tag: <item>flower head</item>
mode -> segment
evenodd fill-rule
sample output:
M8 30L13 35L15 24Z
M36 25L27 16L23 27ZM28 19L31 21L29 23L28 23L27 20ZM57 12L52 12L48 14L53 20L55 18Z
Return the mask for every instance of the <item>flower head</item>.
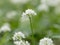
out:
M22 39L23 38L25 38L25 36L22 32L18 32L16 33L15 33L13 37L14 43L16 45L30 45L30 43L29 42Z
M9 23L5 23L0 29L0 33L1 32L11 31Z
M39 45L53 45L53 43L52 39L48 38L44 38L40 40Z
M29 45L31 44L27 41L19 40L21 41L15 41L14 44L17 45Z
M31 9L28 9L24 12L23 12L22 16L26 16L27 15L31 16L32 15L36 15L36 12L35 11Z
M28 15L36 15L36 12L31 9L29 9L24 12Z
M25 36L22 32L18 32L14 34L13 39L14 40L22 40L20 39L25 38Z

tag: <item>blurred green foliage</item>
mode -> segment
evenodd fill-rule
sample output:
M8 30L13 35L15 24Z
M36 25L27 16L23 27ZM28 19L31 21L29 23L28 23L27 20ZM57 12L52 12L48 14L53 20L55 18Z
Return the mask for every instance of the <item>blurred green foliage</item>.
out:
M27 39L30 43L32 39L31 40L31 35L32 35L30 30L30 26L28 20L26 23L26 21L23 23L21 23L21 16L24 11L29 8L35 10L37 14L36 16L32 17L33 26L34 32L34 36L35 42L36 44L34 45L37 45L40 39L45 37L49 37L53 39L55 43L57 43L58 43L59 42L60 43L59 40L58 42L55 41L57 40L55 39L60 39L60 14L55 14L54 11L54 7L50 7L49 10L50 8L49 12L43 12L45 11L40 12L36 9L39 4L40 4L40 0L32 0L29 2L25 4L17 4L15 5L9 2L9 0L0 0L0 28L4 23L8 22L10 24L11 28L11 32L0 33L0 45L14 45L12 38L13 34L16 32L21 31L27 36L26 39L26 41ZM17 14L15 18L14 16L14 18L9 20L9 19L6 18L6 13L10 11L12 11L13 10L15 11L19 14ZM58 45L60 44L57 44Z

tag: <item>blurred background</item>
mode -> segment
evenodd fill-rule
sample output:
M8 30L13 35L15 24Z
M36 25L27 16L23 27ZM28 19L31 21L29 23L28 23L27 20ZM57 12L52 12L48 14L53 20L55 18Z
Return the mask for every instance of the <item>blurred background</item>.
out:
M31 34L32 36L31 31L29 21L27 17L23 17L21 16L24 11L28 9L33 9L37 14L37 15L32 17L32 21L34 33L34 37L35 41L36 44L34 45L38 45L40 39L45 37L49 37L53 39L55 45L60 45L60 0L0 0L0 45L14 45L12 38L12 37L14 33L19 31L23 32L26 36L26 41L27 39L30 43L32 39L31 38Z

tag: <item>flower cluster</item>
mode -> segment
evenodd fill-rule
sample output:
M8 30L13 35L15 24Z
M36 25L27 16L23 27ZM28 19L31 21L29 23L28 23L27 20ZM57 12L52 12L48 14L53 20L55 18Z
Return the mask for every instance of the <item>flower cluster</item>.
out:
M25 36L22 32L18 32L14 34L13 39L14 40L22 40L20 39L25 38Z
M21 22L23 22L23 23L27 21L29 21L29 20L28 16L29 17L36 15L36 12L35 11L31 9L27 9L26 11L22 13Z
M59 6L60 0L40 0L40 5L37 7L38 11L44 11L48 12L49 11L49 7L55 7Z
M5 23L0 29L0 32L4 32L9 31L10 32L11 31L9 23Z
M22 39L26 37L25 36L22 32L18 32L16 33L15 33L13 37L14 43L16 45L29 45L31 44L27 41L26 41Z
M36 15L36 12L35 11L31 9L28 9L24 12L23 12L22 16L26 16L27 15L31 16L32 15Z
M48 38L44 38L40 40L39 45L54 45L52 39Z
M14 44L17 45L29 45L31 44L27 41L21 41L23 40L19 41L15 41Z

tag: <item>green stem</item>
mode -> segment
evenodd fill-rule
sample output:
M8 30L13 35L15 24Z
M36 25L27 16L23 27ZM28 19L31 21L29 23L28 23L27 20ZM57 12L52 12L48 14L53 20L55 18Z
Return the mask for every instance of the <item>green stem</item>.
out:
M30 25L31 30L32 34L32 38L33 36L33 29L31 17L29 15Z
M32 33L34 33L32 24L32 20L30 16L29 15L30 25L30 26L32 34L32 45L36 45L34 43L34 34Z

